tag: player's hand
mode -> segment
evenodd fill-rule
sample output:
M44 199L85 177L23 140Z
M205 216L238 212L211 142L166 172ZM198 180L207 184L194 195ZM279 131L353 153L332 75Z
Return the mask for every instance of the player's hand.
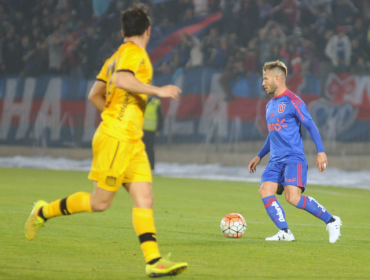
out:
M176 86L171 85L167 85L167 86L160 87L157 96L161 98L171 98L175 100L177 100L179 95L181 92L181 90Z
M328 167L328 163L326 154L323 152L317 154L316 165L315 167L319 167L319 171L322 172Z
M249 169L249 173L253 173L256 172L256 168L259 163L260 163L261 159L260 157L256 156L255 158L251 160L248 167Z

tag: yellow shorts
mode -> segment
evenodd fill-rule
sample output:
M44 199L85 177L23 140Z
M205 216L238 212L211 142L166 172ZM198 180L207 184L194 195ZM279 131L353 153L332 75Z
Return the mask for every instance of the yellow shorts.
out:
M150 166L143 142L142 141L130 142L125 142L109 136L98 131L96 131L92 141L93 155L91 170L88 176L89 180L97 181L99 187L109 191L117 191L123 183L140 182L152 182L152 175Z

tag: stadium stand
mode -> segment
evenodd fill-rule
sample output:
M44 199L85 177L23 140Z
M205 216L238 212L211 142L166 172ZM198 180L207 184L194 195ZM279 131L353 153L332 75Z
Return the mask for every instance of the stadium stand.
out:
M261 88L261 68L264 62L279 59L285 62L289 68L288 86L306 102L324 140L332 144L332 153L343 154L370 153L368 142L370 138L370 82L370 2L366 0L353 1L345 0L218 0L199 1L184 0L141 0L150 12L152 24L152 37L147 49L155 69L154 84L159 85L173 83L181 87L183 94L178 103L163 101L163 107L166 118L164 130L157 142L170 146L175 143L203 143L207 146L218 142L223 143L225 151L234 149L231 143L250 143L263 140L267 135L264 112L268 98ZM136 1L120 0L104 1L82 0L78 1L58 0L1 0L0 5L0 93L1 118L0 142L7 144L61 146L89 146L92 134L99 122L98 114L91 109L86 101L86 93L105 59L111 55L122 42L119 20L120 12ZM43 103L52 98L57 99L61 107L57 116L53 115L53 110ZM22 109L7 111L4 107L15 106L21 101L30 105L29 111ZM337 146L348 142L361 144L356 148L341 147ZM254 153L260 143L244 149ZM27 112L32 116L18 116Z

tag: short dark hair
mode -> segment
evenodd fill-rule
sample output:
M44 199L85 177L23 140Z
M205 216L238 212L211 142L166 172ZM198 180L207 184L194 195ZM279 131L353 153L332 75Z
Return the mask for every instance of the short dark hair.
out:
M145 9L143 5L139 4L136 4L132 6L127 10L123 11L121 17L122 29L124 32L124 36L126 37L139 36L144 34L144 33L150 25L150 20Z

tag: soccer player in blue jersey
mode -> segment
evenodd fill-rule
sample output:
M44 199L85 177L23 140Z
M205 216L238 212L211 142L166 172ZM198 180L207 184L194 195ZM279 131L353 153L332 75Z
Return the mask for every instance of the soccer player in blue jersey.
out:
M268 126L269 134L263 147L256 157L250 161L249 172L253 173L263 157L270 151L269 162L262 175L259 193L267 213L280 231L274 236L266 238L267 241L294 241L294 237L287 224L284 210L276 198L275 193L281 194L285 190L285 198L291 205L308 212L325 222L327 231L329 231L329 243L334 243L338 240L342 223L340 218L332 215L312 197L302 195L306 187L308 169L303 147L301 124L305 126L316 146L317 152L316 166L322 172L329 166L319 132L310 115L304 102L296 95L287 89L286 84L287 68L283 62L278 60L265 63L263 69L263 86L268 94L274 94L274 98L269 101L266 107L266 118Z

